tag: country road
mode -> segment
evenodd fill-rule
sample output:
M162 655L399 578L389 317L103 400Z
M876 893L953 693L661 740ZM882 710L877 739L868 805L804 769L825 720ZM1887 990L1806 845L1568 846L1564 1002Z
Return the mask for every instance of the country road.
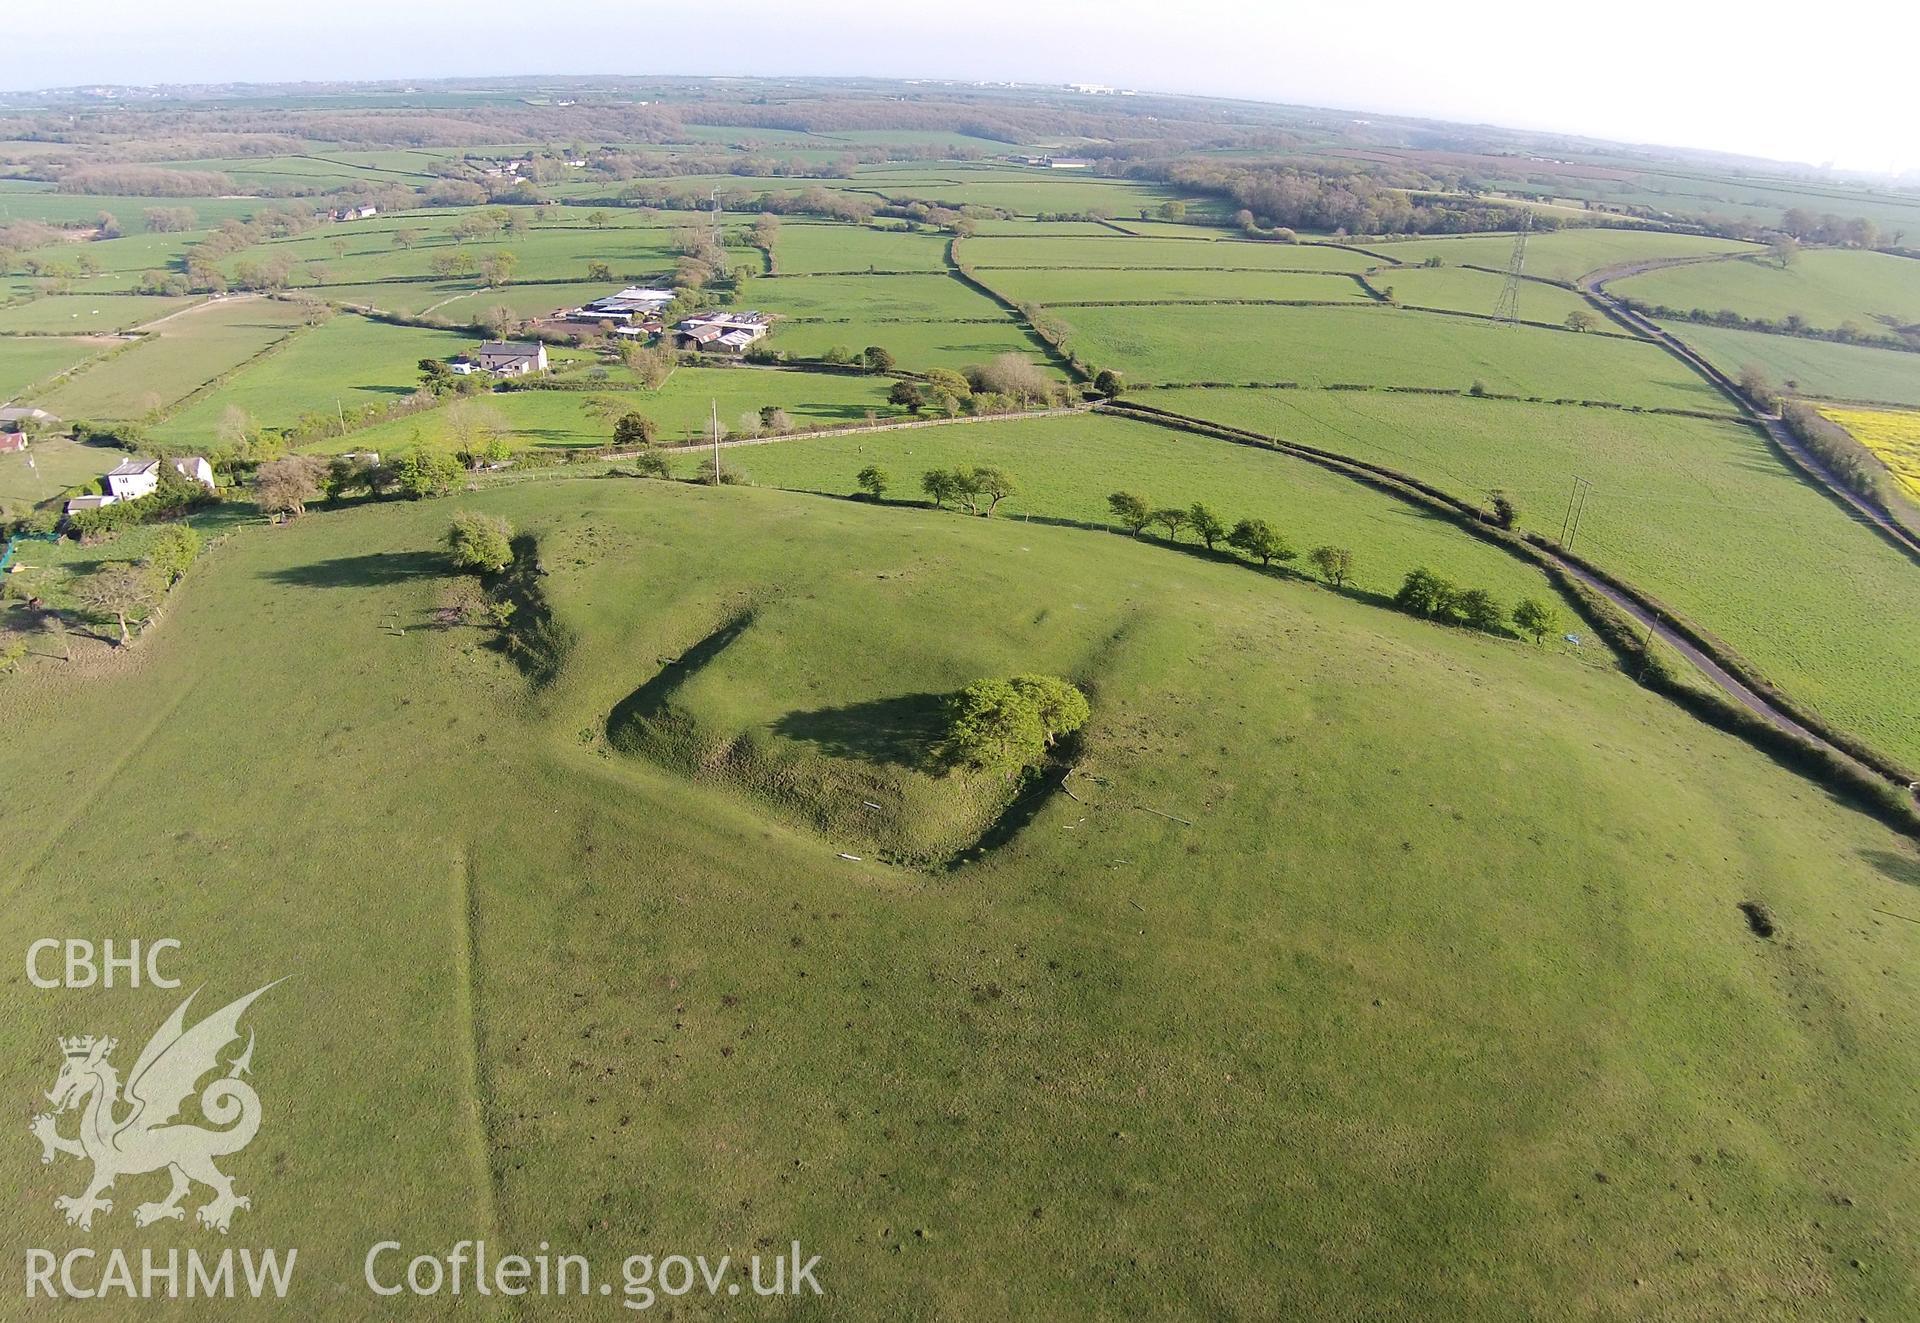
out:
M1610 314L1695 369L1729 396L1747 417L1762 426L1777 446L1826 491L1911 556L1920 561L1920 537L1899 523L1885 512L1841 482L1829 467L1803 444L1778 414L1762 412L1751 404L1735 382L1676 335L1636 311L1606 289L1607 282L1661 268L1727 259L1723 257L1689 257L1627 264L1592 272L1578 282L1583 290L1602 303Z

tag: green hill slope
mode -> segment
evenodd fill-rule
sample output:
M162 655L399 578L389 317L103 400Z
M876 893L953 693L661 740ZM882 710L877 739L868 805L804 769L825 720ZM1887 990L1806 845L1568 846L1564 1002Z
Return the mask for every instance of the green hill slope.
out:
M291 974L250 1012L271 1129L229 1167L254 1204L235 1221L237 1243L299 1246L303 1317L414 1317L448 1301L374 1301L360 1285L361 1257L382 1238L438 1253L460 1238L589 1254L609 1277L628 1253L745 1253L796 1239L822 1259L817 1317L1895 1318L1915 1312L1916 951L1920 869L1910 845L1593 660L1435 627L1312 586L1100 534L754 490L582 478L510 484L460 498L535 537L560 665L537 686L492 648L490 631L437 623L450 503L390 504L241 532L191 572L158 630L120 659L33 668L0 684L0 889L9 933L179 936L179 972L210 1003ZM915 766L916 704L976 677L1031 669L1071 674L1094 699L1075 778L980 859L948 872L877 864L867 845L904 852L971 832L992 796ZM180 994L144 988L33 1000L0 1029L6 1096L37 1098L60 1066L51 1037L83 1030L143 1041ZM79 1186L78 1165L37 1166L19 1136L20 1201L0 1232L7 1253L71 1238L50 1200ZM173 1223L139 1233L152 1246L205 1243L205 1233ZM1776 936L1756 937L1735 907L1751 899L1773 911ZM540 1315L604 1316L608 1301L565 1300ZM115 1234L151 1180L126 1178ZM666 712L672 720L638 741L608 736ZM506 1316L503 1300L467 1297L461 1314ZM171 1316L224 1317L228 1302L192 1302Z

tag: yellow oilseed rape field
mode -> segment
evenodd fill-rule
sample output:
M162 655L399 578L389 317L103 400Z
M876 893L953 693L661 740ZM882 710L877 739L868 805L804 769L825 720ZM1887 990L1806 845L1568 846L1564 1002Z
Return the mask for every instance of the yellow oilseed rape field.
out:
M1886 463L1908 495L1920 498L1920 411L1824 409L1823 414L1846 429Z

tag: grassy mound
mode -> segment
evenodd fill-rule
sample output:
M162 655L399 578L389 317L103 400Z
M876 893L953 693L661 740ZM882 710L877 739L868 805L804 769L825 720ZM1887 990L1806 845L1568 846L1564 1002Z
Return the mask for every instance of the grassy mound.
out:
M538 540L541 596L573 644L549 682L535 687L477 629L437 623L448 503L389 504L239 533L190 574L160 629L121 659L35 664L0 684L0 888L9 932L180 936L179 973L209 1002L294 973L259 1003L253 1072L273 1128L228 1166L245 1194L240 1243L299 1245L303 1316L348 1317L365 1247L399 1232L412 1252L481 1236L503 1251L548 1241L606 1262L667 1247L716 1255L796 1239L821 1256L828 1307L840 1317L1270 1317L1278 1306L1301 1317L1907 1317L1916 1308L1911 1085L1920 1057L1912 925L1920 868L1908 844L1613 673L1552 650L1445 630L1315 588L1104 535L753 490L583 479L513 483L462 498ZM840 806L884 781L890 702L1028 668L1089 680L1095 696L1078 775L976 866L945 874L844 859L836 823L769 807L760 788L621 753L608 718L720 628L751 622L617 722L742 735L804 763L812 803ZM177 994L122 989L19 999L0 1032L0 1086L22 1100L50 1086L56 1033L150 1033ZM65 1241L51 1198L75 1189L77 1167L27 1163L0 1250ZM139 1233L157 1249L205 1237L169 1223ZM1741 904L1764 906L1774 935L1757 937Z

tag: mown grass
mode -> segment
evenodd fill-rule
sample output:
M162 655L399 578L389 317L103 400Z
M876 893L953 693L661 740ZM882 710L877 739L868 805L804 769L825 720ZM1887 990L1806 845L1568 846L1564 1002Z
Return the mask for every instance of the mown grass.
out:
M253 1202L234 1234L301 1250L290 1308L321 1318L363 1314L356 1275L371 1243L568 1248L604 1263L666 1247L717 1254L801 1240L838 1315L1151 1318L1394 1315L1470 1320L1552 1316L1903 1317L1916 1303L1906 1115L1920 1048L1910 931L1912 848L1618 676L1122 539L753 491L602 480L519 484L466 498L538 537L552 606L580 642L537 699L476 630L431 628L449 503L396 504L244 533L193 571L156 632L121 663L36 666L0 683L4 911L9 932L177 934L176 968L213 1005L291 973L253 1009L253 1071L272 1129L224 1164ZM772 739L810 768L892 779L872 706L1035 665L1076 675L1095 697L1072 800L1054 794L1009 846L946 878L836 857L842 845L746 786L613 754L597 736L614 705L746 604L753 650L696 678L695 723L708 738ZM0 1030L0 1078L15 1098L46 1090L59 1064L52 1038L81 1029L140 1042L180 994L120 988L21 998ZM66 1234L50 1201L77 1188L81 1167L22 1165L19 1213L0 1228L7 1253ZM1780 926L1771 943L1747 931L1738 902L1764 901ZM140 1233L155 1248L205 1244L201 1231L165 1224ZM151 1188L128 1177L111 1228ZM198 1314L237 1318L251 1307L213 1299Z
M136 345L108 357L35 396L34 402L66 419L109 420L135 419L167 409L301 328L303 312L291 304L260 298L239 298L208 304L169 321Z
M1315 308L1215 306L1142 309L1081 307L1058 313L1073 328L1068 344L1087 363L1121 370L1136 384L1213 382L1396 386L1462 391L1481 381L1490 392L1548 399L1591 399L1630 405L1730 412L1732 405L1702 377L1650 343L1383 307Z
M1610 286L1614 293L1650 304L1683 310L1732 311L1749 318L1780 322L1797 315L1816 328L1836 329L1849 323L1876 335L1920 322L1920 261L1876 252L1823 249L1802 252L1785 268L1763 257L1664 268L1617 281Z
M1900 553L1788 467L1753 428L1733 423L1504 402L1302 391L1147 391L1144 402L1388 464L1472 501L1499 487L1516 496L1524 525L1558 538L1575 474L1591 482L1574 549L1649 591L1733 645L1788 692L1907 764L1920 763L1920 728L1912 719L1912 695L1920 690L1920 578Z
M1789 384L1796 393L1817 397L1920 406L1920 355L1894 350L1846 345L1801 337L1743 331L1695 323L1667 322L1662 325L1723 371L1736 378L1746 366L1755 365L1766 371L1776 383Z

